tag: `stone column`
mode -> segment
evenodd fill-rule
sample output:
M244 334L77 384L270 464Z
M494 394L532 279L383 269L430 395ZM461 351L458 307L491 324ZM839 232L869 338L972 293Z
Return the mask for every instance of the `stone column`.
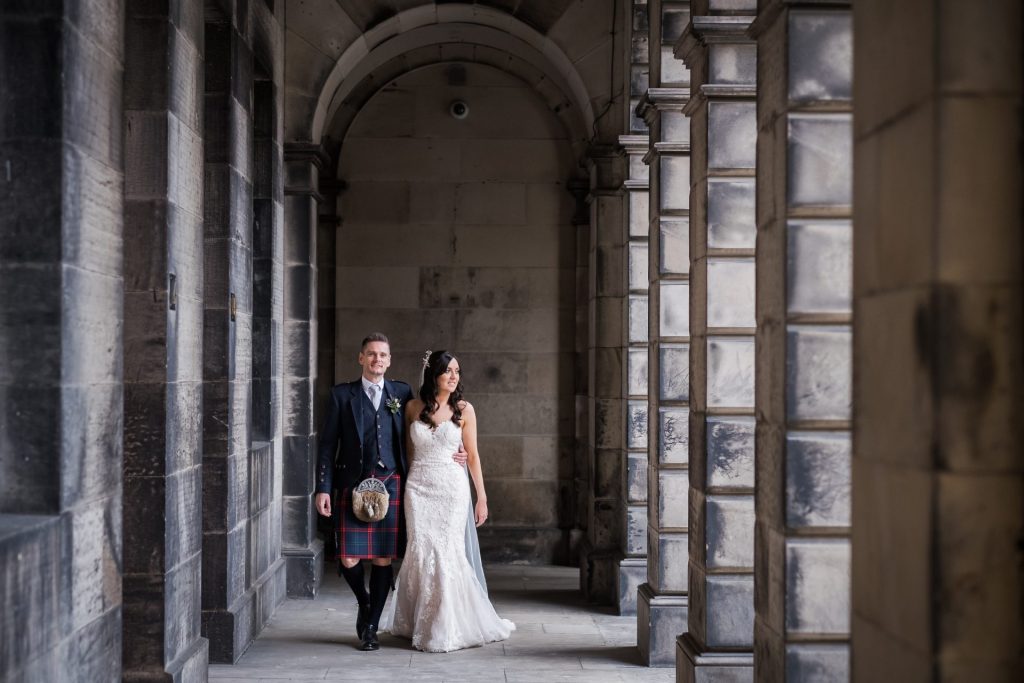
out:
M285 279L283 392L284 446L283 551L287 564L287 587L289 597L316 597L323 571L323 542L317 538L315 514L312 499L316 461L318 425L312 420L317 360L316 282L318 206L322 201L318 190L320 173L328 168L329 158L318 146L301 143L290 143L285 145Z
M648 300L648 265L646 256L632 260L631 254L646 253L649 228L649 175L644 159L649 145L646 124L636 113L636 108L649 86L649 26L647 0L634 0L632 5L630 55L630 95L626 117L629 122L630 135L619 136L619 144L627 158L626 180L623 184L626 240L625 264L626 302L623 359L624 368L622 394L626 400L626 463L622 488L623 494L621 551L622 557L617 568L618 608L620 615L635 615L639 586L646 581L647 547L647 473L648 463L647 410Z
M581 562L581 583L585 596L602 604L616 604L618 593L616 577L622 542L623 476L626 460L624 419L625 413L622 396L623 366L622 355L625 282L622 268L624 245L621 185L622 181L622 158L611 146L601 146L590 150L589 161L591 177L586 201L589 207L589 231L588 274L590 346L588 354L588 468L587 525Z
M117 680L121 674L122 584L123 251L123 104L124 6L122 2L89 3L79 0L57 3L4 3L0 18L0 246L0 598L4 607L0 622L0 681Z
M274 324L273 275L276 268L270 243L279 231L272 216L276 214L274 169L276 126L273 87L265 82L257 88L254 76L257 59L248 41L248 15L244 14L209 21L205 27L205 175L203 374L203 633L210 639L210 660L231 663L238 659L284 597L285 566L279 552L279 504L276 498L277 444L273 404L253 410L253 372L273 392L271 357L261 346L269 336L259 329L254 348L254 317L267 326ZM258 261L254 283L254 254Z
M686 445L689 397L689 223L690 191L689 122L682 112L688 98L689 72L672 55L672 46L689 20L689 2L649 2L650 40L650 87L638 107L649 128L649 149L646 160L650 168L649 214L649 248L637 245L632 257L648 262L649 300L648 419L648 552L647 579L638 591L638 643L642 660L650 666L673 666L676 636L684 630L687 618L688 460ZM638 263L630 269L640 274L642 268Z
M1024 335L1022 331L1022 138L1022 6L1017 2L967 4L942 0L916 11L879 0L853 2L855 74L854 89L854 384L852 592L853 680L1015 681L1020 677L1024 635L1021 539L1024 534L1024 418Z
M204 679L208 660L208 641L201 637L202 502L203 258L204 251L202 62L203 28L201 8L188 8L182 1L154 10L132 1L126 9L125 124L125 311L124 486L123 681L190 681Z
M765 4L751 32L758 41L758 155L771 162L757 164L757 354L756 373L757 527L755 545L755 665L759 681L809 680L845 682L849 677L851 385L851 279L852 257L851 192L852 17L847 3L777 2Z
M707 4L697 13L675 51L693 73L692 96L685 111L692 119L691 295L690 300L691 367L690 382L690 467L689 620L677 652L677 676L679 681L753 681L754 561L754 438L755 227L754 218L756 115L755 90L756 47L745 33L753 18L754 2L730 2L727 10L747 9L750 15L710 14Z
M620 143L628 158L628 175L623 187L626 200L626 254L626 287L628 291L625 304L623 395L626 400L626 463L625 467L622 546L617 578L619 614L636 615L638 589L647 579L647 567L648 423L648 348L649 344L648 295L649 282L648 273L649 192L648 169L643 159L648 150L648 137L644 135L620 136Z

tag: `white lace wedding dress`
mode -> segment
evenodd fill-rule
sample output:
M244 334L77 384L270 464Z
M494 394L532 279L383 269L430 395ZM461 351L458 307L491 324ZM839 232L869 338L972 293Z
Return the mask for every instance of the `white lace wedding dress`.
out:
M433 429L418 420L410 427L414 450L412 464L406 481L403 507L408 531L408 545L397 580L396 589L385 612L381 627L395 635L411 638L414 648L434 652L446 652L506 639L516 627L513 623L498 616L466 557L465 548L466 511L470 503L469 481L462 467L451 458L461 440L461 428L450 420Z

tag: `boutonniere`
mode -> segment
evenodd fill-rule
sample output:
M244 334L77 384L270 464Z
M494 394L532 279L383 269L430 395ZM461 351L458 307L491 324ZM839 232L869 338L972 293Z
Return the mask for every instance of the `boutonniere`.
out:
M401 403L398 398L394 397L390 397L385 403L386 407L389 409L392 414L396 414L400 411L401 407Z

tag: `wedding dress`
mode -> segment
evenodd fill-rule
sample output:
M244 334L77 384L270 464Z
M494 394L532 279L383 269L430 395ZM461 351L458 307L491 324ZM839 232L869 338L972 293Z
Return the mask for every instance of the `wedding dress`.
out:
M466 556L466 510L470 503L469 481L462 469L452 458L461 440L461 427L448 420L435 429L417 420L410 427L413 446L413 459L405 487L404 509L408 534L408 543L393 596L385 612L381 629L410 639L417 649L435 652L446 652L506 639L516 627L513 623L497 615Z

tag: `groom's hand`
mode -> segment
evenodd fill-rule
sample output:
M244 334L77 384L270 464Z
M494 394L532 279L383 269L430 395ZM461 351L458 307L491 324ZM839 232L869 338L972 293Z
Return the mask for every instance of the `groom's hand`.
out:
M315 498L315 504L317 511L321 516L330 517L331 515L331 506L330 495L326 493L318 493Z
M468 453L460 445L460 449L453 456L453 460L461 466L465 466L468 461Z

